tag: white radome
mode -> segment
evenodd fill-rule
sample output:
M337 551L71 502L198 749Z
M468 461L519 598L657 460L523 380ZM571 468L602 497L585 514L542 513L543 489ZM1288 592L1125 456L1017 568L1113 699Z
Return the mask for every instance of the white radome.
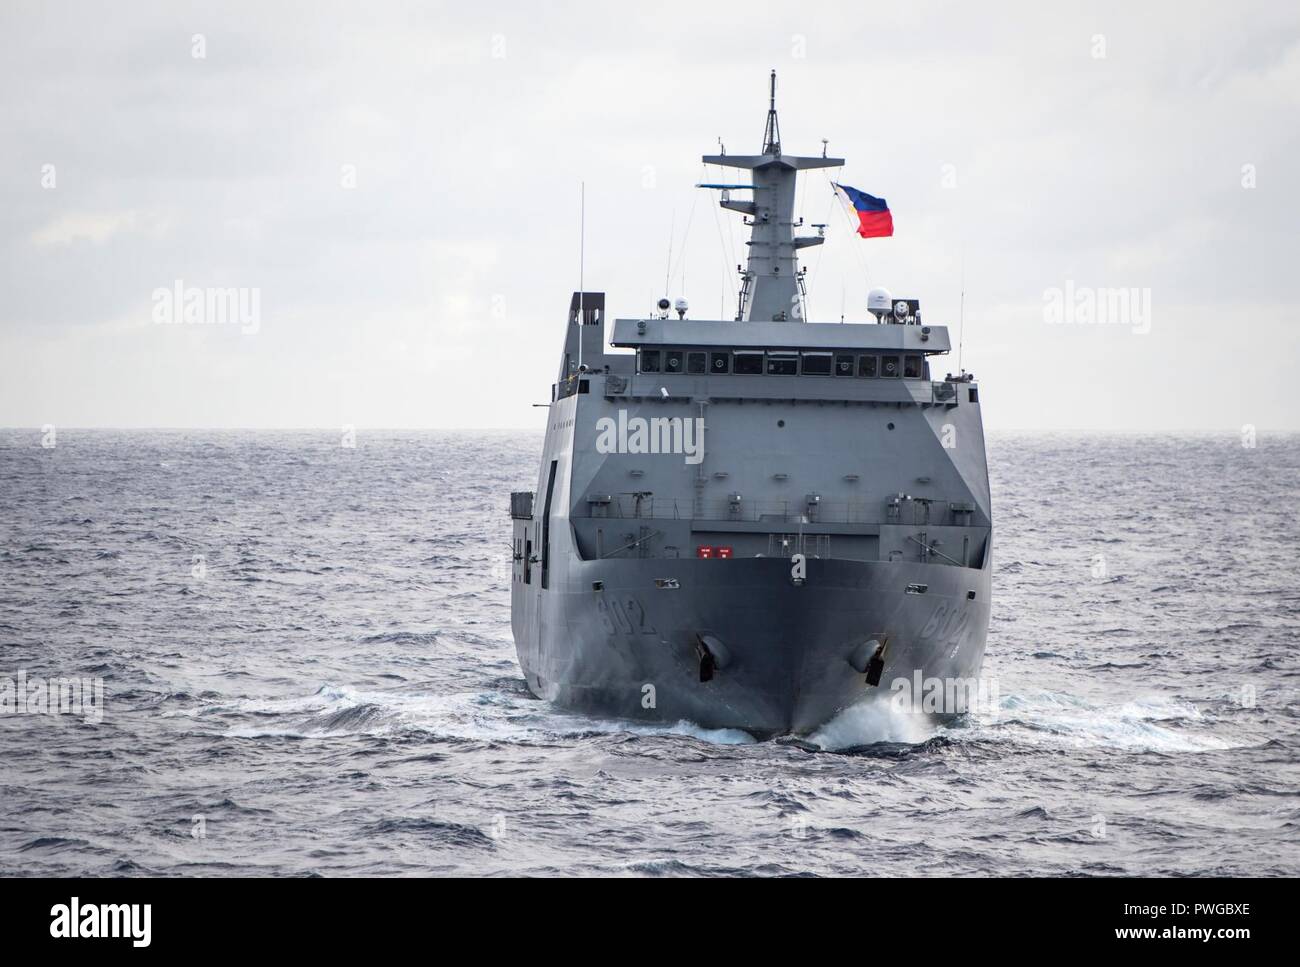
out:
M869 311L874 312L880 311L887 312L891 309L892 297L889 291L881 286L870 290L867 297L867 307Z

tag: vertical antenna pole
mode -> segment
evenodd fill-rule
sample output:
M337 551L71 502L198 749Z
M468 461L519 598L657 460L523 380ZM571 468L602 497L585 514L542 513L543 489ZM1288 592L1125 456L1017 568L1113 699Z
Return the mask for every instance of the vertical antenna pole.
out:
M772 69L770 77L770 94L769 109L764 136L763 154L781 155L779 128L775 103L776 81L776 70Z
M668 254L665 281L665 285L662 297L667 298L669 294L671 286L670 276L671 278L673 244L675 231L675 208L672 213L670 224L670 234L668 248Z
M584 281L585 263L585 180L580 182L580 233L579 304L578 363L580 371L582 364L582 350L584 339L585 313L585 285Z
M961 374L965 372L962 362L964 339L964 255L963 253L961 268L961 287L959 307L959 370Z

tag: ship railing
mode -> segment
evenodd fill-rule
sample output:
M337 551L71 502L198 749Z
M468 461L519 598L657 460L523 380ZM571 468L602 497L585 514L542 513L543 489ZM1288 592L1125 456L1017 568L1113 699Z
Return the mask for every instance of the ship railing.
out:
M935 381L912 378L900 379L879 378L864 380L816 376L795 384L802 392L791 394L790 398L828 401L907 402L924 406L956 406L959 402L956 383L948 381ZM607 374L604 384L604 396L611 398L660 397L665 383L665 374ZM735 391L736 383L726 391L720 391L717 378L694 374L674 374L668 376L674 398L679 401L716 396L722 392L725 399ZM777 393L760 375L740 377L754 382L742 384L746 389L745 396L762 399L785 398L781 393L789 392L790 384L782 383L785 389ZM901 397L894 389L900 386L906 391ZM792 377L777 377L786 380Z
M699 500L659 496L646 492L635 493L588 495L585 514L578 510L577 516L623 519L667 519L767 523L782 527L821 523L883 525L971 525L974 513L974 504L913 497L901 494L875 501L827 501L814 494L783 500L750 500L739 494L720 499Z

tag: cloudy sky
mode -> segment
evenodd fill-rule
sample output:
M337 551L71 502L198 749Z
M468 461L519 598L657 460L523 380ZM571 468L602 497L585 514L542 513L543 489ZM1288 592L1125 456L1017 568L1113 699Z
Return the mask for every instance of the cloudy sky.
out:
M1300 253L1300 7L1293 2L1092 4L744 3L71 3L7 1L0 20L0 425L256 427L540 427L557 361L568 297L578 284L579 183L587 185L586 287L607 292L610 316L643 315L662 293L689 298L695 318L733 314L741 226L693 183L728 176L699 162L721 139L732 154L759 150L769 69L776 68L785 151L847 157L841 180L889 200L897 228L893 239L857 239L819 171L807 178L798 209L809 222L829 221L828 243L808 258L813 320L861 322L870 286L921 299L930 323L958 326L964 278L964 365L980 379L986 424L995 429L1300 430L1293 371L1300 360L1295 264ZM258 324L156 324L156 290L183 286L258 289ZM1054 324L1047 306L1068 283L1077 292L1127 289L1144 322Z

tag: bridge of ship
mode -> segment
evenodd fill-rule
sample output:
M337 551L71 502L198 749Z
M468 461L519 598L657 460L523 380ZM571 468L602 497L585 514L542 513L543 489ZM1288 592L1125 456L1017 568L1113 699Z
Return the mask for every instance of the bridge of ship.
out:
M611 345L635 350L635 356L604 355L609 371L601 390L606 397L652 397L668 395L675 398L852 400L883 403L956 406L965 394L974 403L974 386L961 393L958 381L931 379L929 357L951 351L946 326L871 324L811 324L648 319L615 321Z

